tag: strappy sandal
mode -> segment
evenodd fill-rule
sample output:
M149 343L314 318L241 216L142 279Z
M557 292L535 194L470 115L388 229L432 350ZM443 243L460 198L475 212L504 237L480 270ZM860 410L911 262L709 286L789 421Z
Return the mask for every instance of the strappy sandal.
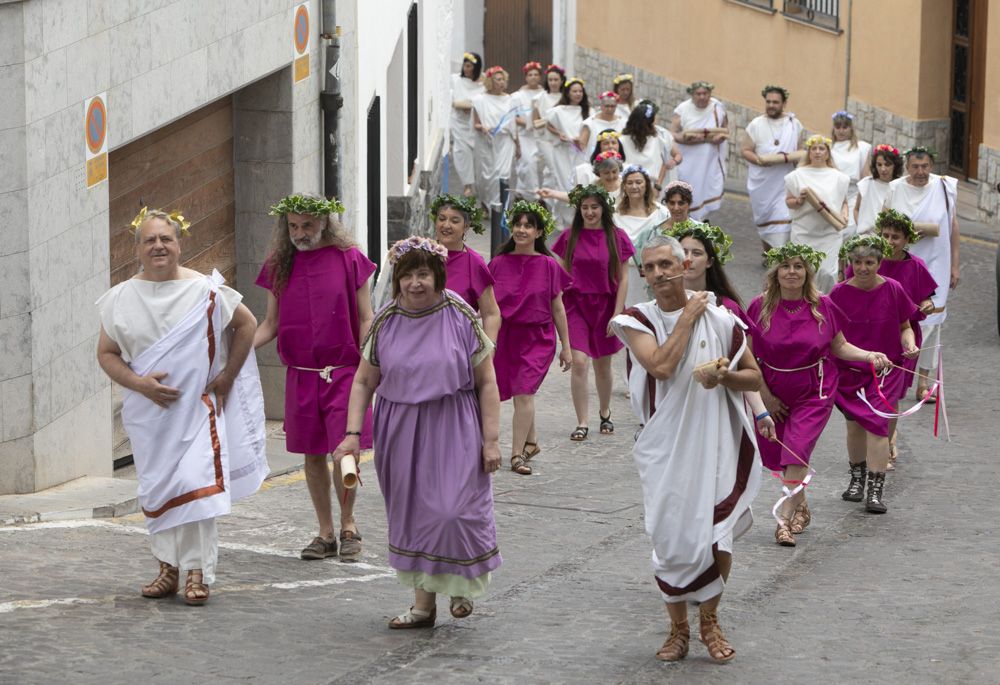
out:
M806 502L796 508L789 522L789 528L792 534L797 535L802 533L808 526L811 521L811 513Z
M529 461L536 456L541 452L540 448L537 443L529 442L524 442L524 449L522 453L525 459ZM532 449L528 449L530 445Z
M687 655L689 650L690 630L689 624L686 620L680 624L672 623L670 634L662 646L656 653L656 659L666 662L672 662L681 660Z
M570 434L570 440L575 441L582 441L586 440L590 429L586 426L577 426L575 430Z
M177 593L179 585L179 569L163 561L159 561L160 572L158 576L152 583L141 588L141 595L146 598L159 599L171 596Z
M511 466L511 471L512 471L520 475L532 475L532 468L527 463L527 458L522 454L512 456L510 460Z
M607 417L601 416L599 413L600 423L600 433L605 435L614 433L614 425L611 419L611 414L610 409Z
M408 629L429 628L434 626L436 619L436 606L429 610L422 610L411 606L406 613L402 614L391 619L388 623L389 629Z
M784 521L778 525L775 532L775 540L779 545L787 547L796 547L796 542L790 529L788 522Z
M192 606L199 606L203 605L208 601L210 592L208 586L203 583L203 574L201 570L189 570L184 591L185 604Z
M708 650L709 658L718 663L725 663L732 660L737 654L725 637L719 625L716 612L702 609L700 613L700 630L701 640Z
M450 613L454 618L459 619L469 616L473 611L474 607L473 602L471 599L463 597L452 597L450 603Z
M896 432L894 432L889 441L889 459L886 470L891 471L895 470L895 465L898 455L896 444Z

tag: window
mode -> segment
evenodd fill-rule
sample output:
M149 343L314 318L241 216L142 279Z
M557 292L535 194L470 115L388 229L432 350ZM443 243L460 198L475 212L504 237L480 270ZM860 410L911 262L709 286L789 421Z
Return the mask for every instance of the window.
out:
M783 13L786 18L804 23L810 24L836 32L840 32L839 17L839 0L783 0Z
M773 13L775 12L774 5L774 0L729 0L732 2L745 5Z

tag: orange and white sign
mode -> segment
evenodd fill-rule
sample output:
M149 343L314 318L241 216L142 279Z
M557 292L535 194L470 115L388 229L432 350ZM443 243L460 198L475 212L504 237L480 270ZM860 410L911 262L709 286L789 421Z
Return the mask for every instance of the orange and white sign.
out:
M108 147L107 143L108 119L106 104L106 92L88 99L84 103L84 133L86 149L86 184L89 189L108 178Z
M293 79L296 84L310 76L309 51L309 45L311 28L308 1L296 6L294 13L292 39L293 37Z

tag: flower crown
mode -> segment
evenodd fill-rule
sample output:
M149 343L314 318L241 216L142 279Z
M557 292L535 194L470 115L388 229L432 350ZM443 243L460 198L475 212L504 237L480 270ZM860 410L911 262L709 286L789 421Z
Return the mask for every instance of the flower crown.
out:
M823 144L829 149L832 145L832 141L831 139L820 134L816 134L809 137L805 142L805 148L808 149L814 145L819 144Z
M598 98L599 101L610 100L614 100L616 103L619 99L619 96L613 91L605 91L600 94Z
M634 78L633 74L625 73L627 74L620 74L614 77L613 81L613 85L617 86L625 82L634 82Z
M569 202L575 207L579 208L583 200L588 197L594 197L598 199L602 205L603 210L608 213L614 213L615 207L607 190L601 186L592 184L584 185L577 184L569 193Z
M413 250L422 250L434 255L446 263L448 258L448 249L433 239L417 236L411 236L411 237L397 241L389 248L389 260L391 264L396 264L403 255Z
M581 85L581 87L585 87L585 81L577 77L572 77L567 79L563 85L563 89L568 91L571 86L575 84Z
M841 260L847 261L851 252L858 247L869 247L877 249L883 257L887 257L891 256L893 251L891 245L880 235L873 233L867 234L857 235L847 240L840 249L839 256Z
M688 94L692 94L696 90L702 88L706 89L710 91L714 91L715 86L711 83L706 81L694 81L690 86L685 89Z
M675 238L679 241L685 237L691 237L710 242L713 246L719 265L724 265L731 260L733 256L730 251L733 241L732 237L726 234L720 227L696 222L689 219L674 224L672 228L662 231L664 235Z
M825 253L817 251L808 245L795 243L786 243L784 246L772 248L765 253L766 262L769 268L779 265L795 257L800 258L814 273L818 270L822 262L827 257Z
M597 142L602 142L611 139L618 140L621 134L617 131L610 130L599 133L596 139Z
M633 173L641 173L645 175L648 181L649 179L649 174L647 170L640 165L635 164L631 164L623 170L621 175L622 179Z
M937 153L931 148L924 146L915 146L905 151L904 154L908 160L913 155L921 156L926 155L930 157L932 161L936 161Z
M509 76L508 72L501 66L496 65L487 69L484 73L486 78L491 78L498 73L502 73Z
M669 182L663 189L664 197L671 190L674 188L682 188L693 194L693 186L687 182L679 180Z
M535 61L529 61L524 64L521 71L525 74L532 70L542 71L542 66L539 62Z
M443 194L436 197L431 204L429 214L430 220L434 222L441 208L445 206L450 206L468 215L470 228L477 234L483 234L485 230L483 224L484 212L475 197L459 197L447 194Z
M463 52L463 60L468 61L474 64L478 64L478 60L476 56L469 52Z
M781 86L768 84L769 85L765 85L761 92L761 96L765 98L769 92L778 92L782 94L784 100L788 99L790 95L789 91Z
M605 161L612 160L622 161L622 157L620 153L614 150L607 150L597 154L594 158L593 165L595 166L600 163Z
M177 224L182 235L186 237L190 235L189 228L191 224L184 217L179 210L174 210L168 213L170 221ZM133 235L138 231L142 224L146 219L149 212L148 207L144 206L132 221L130 231ZM152 210L161 212L164 210Z
M515 222L516 217L523 214L533 214L540 225L545 236L551 235L555 230L555 222L551 214L541 203L531 202L522 199L517 201L510 207L506 213L506 217L508 226L512 226Z
M556 64L550 64L546 67L545 72L547 74L553 72L559 73L561 75L565 76L565 69L560 66Z
M914 243L920 240L922 236L916 231L912 221L906 214L897 211L893 209L886 209L877 214L875 225L877 229L881 229L885 225L902 227L907 238L907 243Z
M874 151L875 155L882 153L888 154L894 157L898 158L900 155L898 148L892 146L887 144L880 144L875 146Z
M342 214L345 210L345 206L336 199L314 198L296 194L285 197L270 208L269 214L275 216L283 216L289 213L304 214L315 216L326 216L332 214Z
M854 118L855 118L853 114L844 110L836 111L832 116L832 120L836 120L839 118L846 119L849 121L853 122Z

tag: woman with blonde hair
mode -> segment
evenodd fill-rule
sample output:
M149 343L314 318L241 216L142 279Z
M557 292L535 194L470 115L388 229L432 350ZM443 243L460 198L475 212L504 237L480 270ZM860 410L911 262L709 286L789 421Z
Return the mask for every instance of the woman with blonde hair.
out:
M639 302L650 300L646 285L641 275L639 266L639 239L655 227L666 221L670 216L669 212L655 200L656 194L648 173L641 166L629 165L622 173L621 180L622 192L617 204L616 221L617 226L625 231L636 250L628 265L629 275L629 289L626 298L626 307L630 307Z
M854 208L858 192L858 182L871 174L871 144L864 141L859 141L854 125L854 115L844 111L838 111L833 115L831 137L833 141L831 155L836 168L848 175L850 181L847 194L847 201L850 208ZM849 222L844 234L845 239L859 231L852 212L848 216Z

